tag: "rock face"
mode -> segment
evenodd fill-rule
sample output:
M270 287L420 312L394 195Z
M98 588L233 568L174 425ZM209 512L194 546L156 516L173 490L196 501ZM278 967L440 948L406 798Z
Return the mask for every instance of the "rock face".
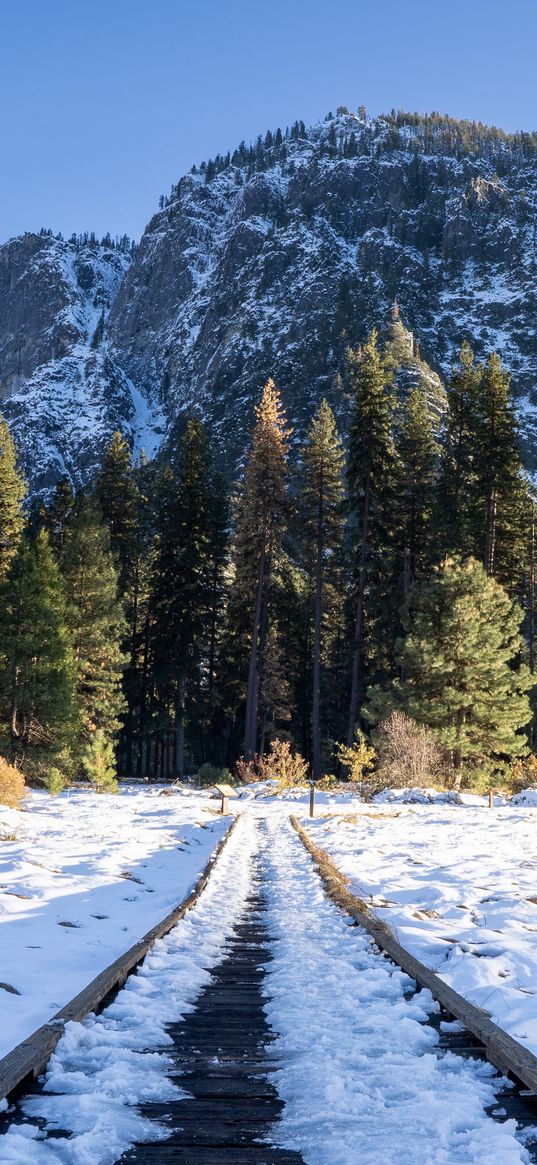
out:
M61 475L66 474L75 482L83 482L97 464L110 433L121 427L135 443L143 441L150 451L156 444L148 423L147 404L113 360L104 336L106 319L130 261L130 255L117 247L58 240L46 235L27 234L0 247L0 406L15 432L21 455L22 467L34 491L46 492Z
M372 326L388 320L395 299L416 341L409 340L407 367L400 383L421 382L436 415L443 410L442 382L464 337L470 340L479 356L496 347L512 372L527 427L526 452L530 466L537 464L533 401L537 370L537 139L444 119L400 115L372 120L342 112L307 130L298 122L288 135L267 136L182 178L148 226L130 262L120 253L25 235L0 249L0 383L5 413L13 421L28 464L50 480L65 467L76 478L89 472L105 435L118 425L151 452L167 426L194 409L206 419L228 461L240 458L262 384L270 374L281 388L294 425L302 430L318 397L326 393L342 416L347 408L340 377L347 345L361 342ZM97 345L91 340L103 311L103 335Z

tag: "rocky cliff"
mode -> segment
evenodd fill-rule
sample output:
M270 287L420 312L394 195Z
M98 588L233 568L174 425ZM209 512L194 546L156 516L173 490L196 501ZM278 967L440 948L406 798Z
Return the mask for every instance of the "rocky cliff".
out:
M234 459L240 456L260 387L269 374L280 384L294 424L300 429L323 392L342 414L346 407L340 376L347 344L360 342L372 326L388 319L395 299L414 336L407 351L407 372L421 380L436 411L442 408L441 376L446 375L463 338L468 338L480 355L496 347L513 375L527 430L526 452L532 466L537 460L533 402L537 373L536 295L537 289L537 139L437 117L394 115L373 120L343 111L306 131L302 123L216 159L181 179L149 224L130 262L124 253L26 236L0 248L0 382L4 409L14 423L31 472L49 479L65 467L75 477L88 471L107 432L119 424L139 443L154 448L169 423L195 409L213 426L216 442Z

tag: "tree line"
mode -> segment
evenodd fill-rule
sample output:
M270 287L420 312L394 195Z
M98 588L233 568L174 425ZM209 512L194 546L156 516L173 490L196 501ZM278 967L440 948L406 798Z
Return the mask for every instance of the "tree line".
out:
M453 783L474 772L499 773L531 748L534 731L532 697L535 660L535 506L521 460L509 379L496 354L479 364L465 343L447 389L447 408L441 433L435 432L426 397L419 386L397 394L394 346L384 348L374 330L363 346L348 351L344 376L348 413L340 429L327 400L320 401L302 441L291 431L277 386L269 379L259 401L244 473L231 489L212 461L210 435L199 418L191 417L169 439L165 456L133 464L128 442L116 432L93 482L76 497L63 479L48 502L24 506L24 488L7 424L0 427L0 725L3 751L31 776L54 769L68 777L82 772L98 783L120 776L177 779L206 765L234 767L240 757L252 775L275 742L285 742L305 759L314 778L350 770L353 756L394 711L430 731Z

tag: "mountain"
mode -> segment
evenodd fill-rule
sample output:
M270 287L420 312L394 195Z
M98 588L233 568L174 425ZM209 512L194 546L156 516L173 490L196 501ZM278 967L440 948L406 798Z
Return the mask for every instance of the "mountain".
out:
M83 482L95 467L110 433L119 427L129 435L135 448L143 443L149 452L156 448L164 432L163 420L157 412L149 419L147 402L115 361L103 336L107 316L131 260L127 248L85 239L64 241L44 232L38 235L28 233L0 247L0 407L16 433L23 469L34 490L45 492L64 473L76 482ZM149 420L161 428L154 435Z
M343 415L347 406L340 377L347 345L360 343L373 325L386 324L388 342L394 342L391 308L396 300L406 326L407 376L398 375L402 386L418 379L437 413L443 409L443 384L463 338L469 339L479 356L496 347L513 376L526 428L527 464L537 466L536 384L537 374L537 135L513 134L436 115L392 114L374 119L342 110L307 130L302 122L200 166L179 181L149 223L132 257L117 249L26 235L0 248L0 391L36 484L47 483L64 468L78 479L89 471L112 427L121 426L138 446L154 449L168 428L194 409L213 427L214 443L234 459L240 458L260 387L270 374L281 388L293 422L300 432L322 392Z

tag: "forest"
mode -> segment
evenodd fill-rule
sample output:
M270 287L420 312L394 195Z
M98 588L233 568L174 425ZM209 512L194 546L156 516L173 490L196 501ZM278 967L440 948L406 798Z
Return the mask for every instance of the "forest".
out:
M134 464L126 438L115 432L90 486L76 496L63 478L47 501L28 500L7 423L0 427L0 752L30 781L55 789L84 776L98 788L112 788L117 777L168 781L195 775L212 781L222 769L240 777L310 775L316 780L355 777L365 782L439 779L454 787L520 781L533 770L535 659L535 500L522 462L509 376L495 352L479 364L465 342L447 388L447 408L439 426L420 387L396 393L398 313L393 314L389 352L375 330L359 348L348 350L343 379L345 409L339 418L322 399L302 440L289 426L279 390L269 378L260 396L243 471L232 483L211 458L211 436L198 416L189 417L171 433L164 454Z

